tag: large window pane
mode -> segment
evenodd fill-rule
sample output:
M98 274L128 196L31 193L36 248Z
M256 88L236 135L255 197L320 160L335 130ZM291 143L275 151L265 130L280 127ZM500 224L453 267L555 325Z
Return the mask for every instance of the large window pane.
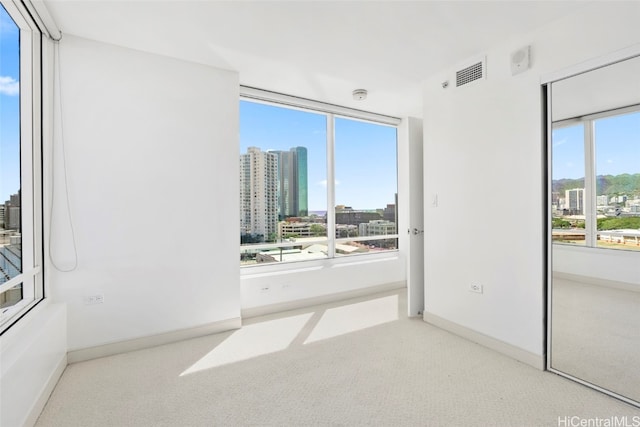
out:
M629 114L620 115L594 120L595 159L596 171L596 183L598 246L617 249L640 250L640 111Z
M326 115L243 100L240 104L240 218L241 261L242 265L322 259L328 257L327 230L327 186Z
M338 240L336 246L336 255L344 255L376 252L398 248L397 228L397 129L393 127L336 117L335 122L335 210L335 235ZM386 238L376 237L394 235ZM374 237L371 239L362 239L366 237Z
M561 243L585 245L585 174L584 125L581 123L577 125L555 128L552 134L552 222L552 235L554 243Z
M0 5L0 164L0 286L22 273L22 262L20 164L20 86L20 30L4 8ZM0 308L6 308L22 300L22 285L19 284L0 294Z

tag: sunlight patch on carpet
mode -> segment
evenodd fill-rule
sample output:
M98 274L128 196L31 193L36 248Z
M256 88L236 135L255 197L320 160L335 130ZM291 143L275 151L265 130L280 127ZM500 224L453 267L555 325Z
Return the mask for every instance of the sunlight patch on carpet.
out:
M391 296L348 305L326 310L319 322L305 342L306 344L346 334L382 324L398 320L398 295Z
M181 376L224 365L237 362L280 351L286 349L298 335L314 313L305 314L248 325L236 331L224 341L180 375Z

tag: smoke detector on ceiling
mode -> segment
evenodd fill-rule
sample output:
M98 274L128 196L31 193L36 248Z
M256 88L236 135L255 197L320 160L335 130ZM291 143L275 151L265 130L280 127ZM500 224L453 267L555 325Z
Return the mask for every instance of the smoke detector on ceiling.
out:
M366 99L367 95L367 90L363 89L357 89L353 91L353 99L359 101Z

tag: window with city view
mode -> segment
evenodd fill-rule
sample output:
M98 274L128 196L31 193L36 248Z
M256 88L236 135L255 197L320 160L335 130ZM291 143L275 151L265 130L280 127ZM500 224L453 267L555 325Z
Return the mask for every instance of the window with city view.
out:
M40 269L42 252L41 239L42 226L40 204L41 163L40 158L40 124L41 100L39 96L41 35L20 3L4 2L0 6L0 230L0 334L7 330L26 311L43 298L42 273Z
M20 136L19 57L20 53L19 28L4 8L0 5L0 28L1 34L0 69L0 144L0 286L5 285L21 274L22 270L20 168ZM5 286L0 296L0 310L4 310L22 300L22 282L9 287Z
M335 118L335 173L336 177L335 194L336 205L335 209L336 245L336 255L364 252L372 252L388 249L395 249L399 246L397 237L382 239L371 239L375 236L396 235L397 179L397 141L396 128L372 123L340 118Z
M397 249L398 244L396 225L397 164L396 159L396 127L336 116L330 113L287 107L281 105L242 99L240 103L240 259L243 266L286 262L319 260L338 256L375 253Z
M552 214L553 242L558 243L613 249L640 250L640 108L627 108L554 125L552 137Z

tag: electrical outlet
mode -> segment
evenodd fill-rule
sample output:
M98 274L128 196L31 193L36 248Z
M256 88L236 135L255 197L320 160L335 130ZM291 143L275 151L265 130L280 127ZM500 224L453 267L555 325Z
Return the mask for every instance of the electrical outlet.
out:
M469 291L482 294L483 292L483 286L479 284L471 284L469 287Z
M104 296L103 294L100 294L96 295L88 296L84 297L84 304L87 305L93 305L100 304L104 303Z

